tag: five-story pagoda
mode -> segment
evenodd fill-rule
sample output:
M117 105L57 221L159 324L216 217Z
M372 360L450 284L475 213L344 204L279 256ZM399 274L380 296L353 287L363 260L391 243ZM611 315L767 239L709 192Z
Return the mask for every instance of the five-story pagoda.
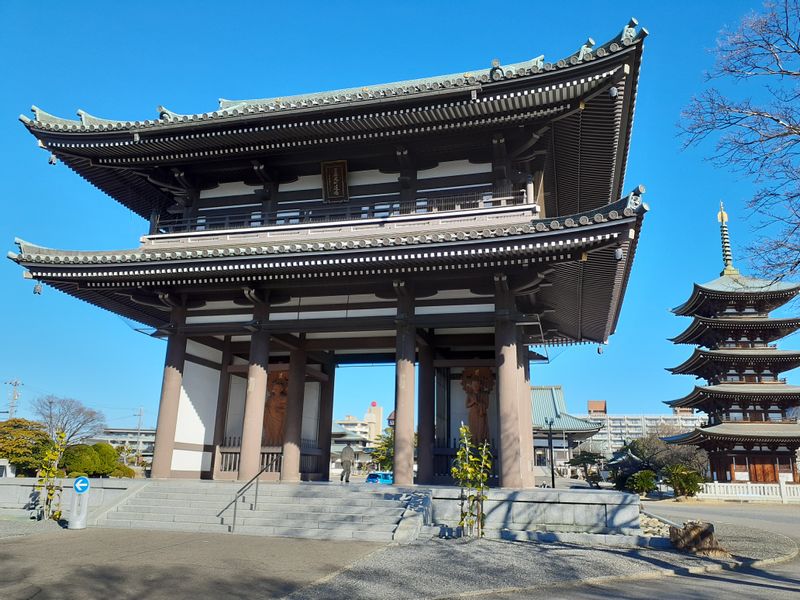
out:
M796 460L797 449L800 445L800 426L797 419L800 402L800 386L789 385L778 375L800 365L800 351L778 350L773 343L800 328L800 318L770 318L769 313L787 302L800 292L800 285L743 276L733 265L727 225L728 218L721 204L718 216L721 226L724 268L719 278L702 285L695 284L690 300L672 310L677 315L694 317L691 326L670 341L698 346L688 360L669 371L676 374L692 374L707 381L707 385L695 387L689 395L666 403L674 408L690 408L704 411L709 415L708 426L683 434L665 438L669 443L700 446L708 452L712 479L719 482L800 482Z

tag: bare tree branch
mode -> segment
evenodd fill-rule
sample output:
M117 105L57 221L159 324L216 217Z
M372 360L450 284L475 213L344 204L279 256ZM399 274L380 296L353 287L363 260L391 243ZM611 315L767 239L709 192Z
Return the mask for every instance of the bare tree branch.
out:
M61 431L65 432L67 445L76 444L101 432L105 426L105 418L103 414L85 406L78 400L50 395L38 398L32 402L34 412L45 425L51 438L55 439L56 432Z
M745 16L735 32L723 32L717 42L715 66L707 80L735 81L734 91L742 97L734 98L715 87L709 87L693 99L683 112L680 126L686 148L712 140L715 146L710 158L714 163L745 175L762 186L747 205L760 219L757 229L764 232L749 249L751 260L763 277L778 279L800 275L800 129L800 0L784 0L766 4L761 12Z

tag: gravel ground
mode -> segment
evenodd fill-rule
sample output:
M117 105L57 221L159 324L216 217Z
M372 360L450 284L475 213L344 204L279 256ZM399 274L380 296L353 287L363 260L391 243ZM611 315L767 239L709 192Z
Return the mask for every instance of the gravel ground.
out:
M292 600L331 600L345 598L354 600L392 597L396 600L445 598L479 590L494 590L514 588L534 588L562 582L609 577L636 577L659 576L666 569L680 569L699 568L713 564L711 560L666 551L588 548L565 544L543 544L477 540L471 541L435 539L406 546L390 546L366 557L342 572L287 596Z
M797 552L797 544L790 538L774 533L769 533L745 527L722 523L717 523L714 528L720 546L729 552L737 559L745 563L750 563L756 561L775 561Z
M41 521L39 522L28 519L20 518L4 518L0 520L0 539L21 536L55 532L62 529L60 525L54 521Z

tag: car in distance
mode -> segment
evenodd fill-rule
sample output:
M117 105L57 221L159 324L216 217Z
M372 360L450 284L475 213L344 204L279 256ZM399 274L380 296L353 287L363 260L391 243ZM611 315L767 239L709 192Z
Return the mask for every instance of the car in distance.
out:
M393 472L381 471L374 471L376 472L369 473L366 480L366 483L393 484Z

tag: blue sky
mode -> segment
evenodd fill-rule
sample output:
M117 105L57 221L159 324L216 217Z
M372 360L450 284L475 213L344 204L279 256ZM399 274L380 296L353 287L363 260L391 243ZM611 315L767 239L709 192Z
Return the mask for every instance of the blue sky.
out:
M594 345L550 350L551 363L532 369L535 384L563 384L571 412L584 412L587 399L606 399L612 413L664 413L661 401L677 398L692 389L692 377L669 375L663 368L678 365L692 350L666 341L689 323L668 311L688 297L693 283L712 280L722 268L716 212L720 198L727 203L737 264L754 231L743 205L754 189L748 182L703 160L710 148L682 150L676 127L681 109L702 86L717 34L759 5L753 2L628 2L588 3L567 11L558 3L516 3L438 2L262 3L244 2L38 2L6 0L0 4L0 179L4 187L0 203L0 239L5 250L14 250L14 236L46 246L83 249L134 248L148 225L60 164L53 167L16 117L35 104L56 115L71 117L79 107L96 116L134 120L155 117L158 104L183 113L213 111L218 98L258 98L386 82L482 68L498 57L504 64L545 54L549 61L571 54L591 35L599 44L617 34L632 15L648 29L625 189L645 183L650 206L617 332L601 355ZM76 398L105 412L110 426L135 426L134 410L144 406L146 424L155 425L165 344L134 331L118 317L49 289L37 297L16 264L2 259L0 269L0 378L23 380L20 416L29 416L29 401L47 393ZM391 368L342 368L338 373L334 415L362 414L373 399L391 411L394 387ZM2 404L10 388L3 386Z

